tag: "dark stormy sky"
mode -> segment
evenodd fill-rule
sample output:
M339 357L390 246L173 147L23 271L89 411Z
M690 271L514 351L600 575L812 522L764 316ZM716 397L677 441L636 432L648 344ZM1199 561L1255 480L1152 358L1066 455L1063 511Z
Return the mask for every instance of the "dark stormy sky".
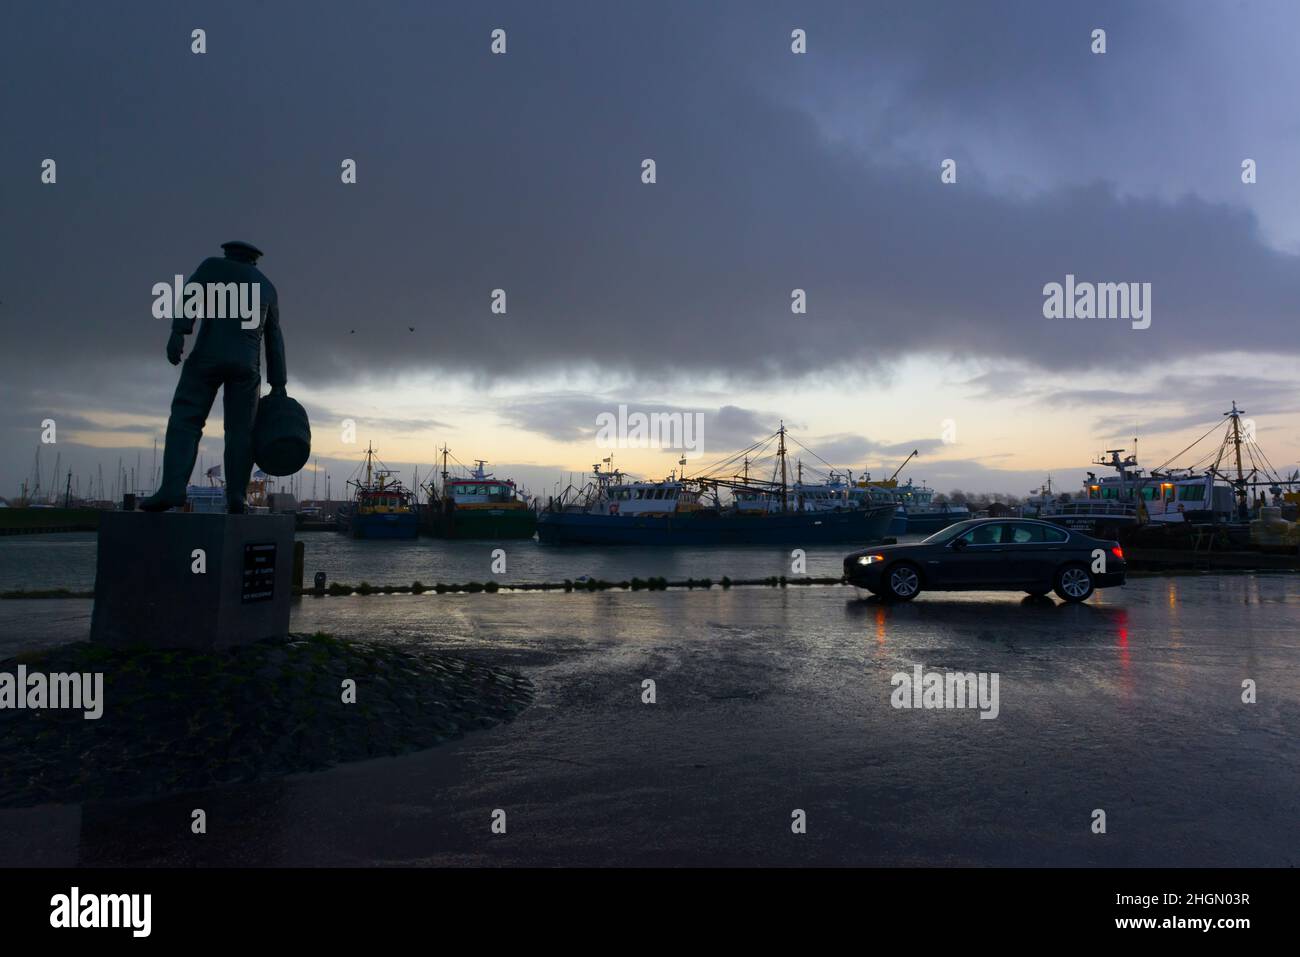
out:
M706 413L706 458L718 458L785 421L838 464L879 468L923 447L921 476L937 486L1023 492L1053 470L1072 484L1095 451L1136 430L1158 465L1237 399L1257 418L1261 440L1276 463L1296 461L1295 313L1300 296L1300 67L1294 53L1300 6L1286 2L486 3L423 1L374 3L8 3L0 13L0 324L3 328L0 495L31 474L42 419L59 422L59 443L40 452L47 473L57 453L81 476L153 448L177 374L162 358L166 324L150 315L152 284L189 271L231 237L254 241L280 294L291 387L312 412L318 451L339 482L358 450L341 442L338 423L347 417L398 466L429 465L444 440L466 461L483 456L543 487L595 460L595 416L620 404ZM1152 284L1150 329L1121 320L1044 319L1043 286L1066 278ZM625 465L665 473L675 456L627 449ZM203 450L209 463L220 456L219 405ZM791 289L807 290L808 315L791 315ZM507 54L490 54L492 29L507 30ZM344 158L357 160L357 184L339 182ZM807 31L808 53L790 52L792 29ZM494 288L507 290L506 315L489 311ZM43 159L57 160L57 184L40 182ZM194 28L206 29L208 53L190 52ZM1092 29L1106 29L1106 54L1090 52ZM956 160L957 183L940 183L940 163ZM656 160L657 183L641 183L642 159ZM1256 160L1258 182L1241 182L1245 158Z

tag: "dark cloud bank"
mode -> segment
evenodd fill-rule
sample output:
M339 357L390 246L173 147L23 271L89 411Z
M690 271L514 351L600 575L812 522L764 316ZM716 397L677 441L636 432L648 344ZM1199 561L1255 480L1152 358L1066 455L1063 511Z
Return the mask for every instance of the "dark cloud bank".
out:
M266 249L265 271L278 284L292 380L321 384L421 368L498 380L582 367L651 378L716 374L779 388L792 377L887 369L902 357L928 352L1009 359L1037 369L1126 368L1248 344L1295 352L1296 259L1266 246L1250 213L1190 196L1170 201L1126 194L1118 183L1086 182L1018 197L997 190L998 171L970 164L955 123L949 148L920 163L896 145L923 133L943 142L946 122L1014 108L1048 147L1068 156L1071 138L1143 136L1160 118L1126 112L1125 88L1155 70L1194 75L1212 35L1197 29L1193 5L600 3L407 4L33 5L7 11L0 61L5 88L0 294L5 376L20 395L85 390L88 363L98 368L92 401L119 409L171 388L163 324L149 316L151 284L190 270L224 240L244 237ZM1045 321L1041 287L1070 273L1087 280L1152 283L1152 328L1136 333L1124 322ZM874 144L864 145L846 114L842 140L816 105L875 102ZM1116 51L1103 63L1087 52L1087 31L1104 19ZM128 360L157 356L156 382L123 379ZM508 29L509 54L490 56L487 35L497 25ZM790 27L808 29L810 54L790 55ZM38 183L39 161L58 159L58 186ZM959 184L940 185L939 161L958 158ZM495 317L488 309L491 289L507 290L508 314ZM808 290L808 316L790 314L792 288ZM208 54L189 53L192 27L208 30ZM648 156L658 163L658 184L642 185L639 164ZM339 183L342 159L358 160L358 185ZM1168 111L1196 111L1196 102L1168 101Z

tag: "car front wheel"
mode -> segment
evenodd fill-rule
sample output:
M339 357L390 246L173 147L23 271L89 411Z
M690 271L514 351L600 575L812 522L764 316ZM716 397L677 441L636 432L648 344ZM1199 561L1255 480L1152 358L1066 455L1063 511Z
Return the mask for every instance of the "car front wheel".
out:
M1092 578L1087 568L1080 564L1071 564L1063 567L1057 571L1054 589L1058 597L1067 602L1075 603L1084 601L1093 593L1094 589Z
M889 598L899 601L908 601L914 598L921 590L919 569L908 563L900 563L891 568L885 577L885 593Z

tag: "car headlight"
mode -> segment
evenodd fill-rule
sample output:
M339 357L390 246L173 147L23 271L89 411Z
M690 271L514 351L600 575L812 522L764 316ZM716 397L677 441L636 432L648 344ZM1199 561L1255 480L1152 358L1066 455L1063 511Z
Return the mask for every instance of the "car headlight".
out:
M857 559L857 563L861 565L869 565L874 563L883 562L885 557L882 555L862 555Z

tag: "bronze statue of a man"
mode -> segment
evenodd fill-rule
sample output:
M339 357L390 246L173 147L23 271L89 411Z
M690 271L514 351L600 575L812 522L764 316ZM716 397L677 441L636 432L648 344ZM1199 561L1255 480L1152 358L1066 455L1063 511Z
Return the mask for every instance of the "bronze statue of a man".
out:
M172 403L166 436L163 475L159 489L139 504L144 511L161 511L185 505L187 484L193 470L203 429L219 388L224 388L224 458L227 507L230 513L244 513L246 490L254 462L253 433L261 382L261 348L265 342L268 379L273 394L284 394L287 374L275 287L255 265L262 252L246 242L223 243L224 258L206 258L187 282L210 288L208 284L258 284L260 311L254 321L204 315L192 351L184 363ZM194 318L183 315L186 310L177 309L166 351L169 362L180 364L185 336L193 332Z

